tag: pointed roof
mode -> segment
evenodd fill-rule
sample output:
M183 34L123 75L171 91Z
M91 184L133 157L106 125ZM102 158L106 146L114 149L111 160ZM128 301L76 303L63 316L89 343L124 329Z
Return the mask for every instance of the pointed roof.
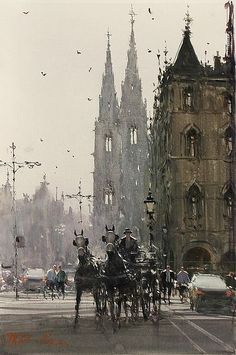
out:
M191 42L190 39L191 32L190 29L190 24L192 20L189 15L189 12L187 11L185 19L186 24L183 36L183 40L182 42L173 67L173 71L181 73L186 74L190 73L193 74L200 71L201 70L201 66L198 59Z
M118 102L116 96L115 86L114 81L114 76L112 67L110 39L111 35L108 29L107 36L108 39L107 44L106 56L105 69L105 73L103 74L102 81L101 93L99 97L99 116L98 120L106 120L117 121L118 115Z
M123 83L122 81L122 93L121 102L120 106L123 113L123 115L132 115L132 111L136 110L134 114L138 114L137 109L142 110L144 106L143 107L142 92L141 81L139 77L137 62L137 53L135 40L134 33L134 25L135 19L134 21L135 14L131 6L131 10L129 14L131 17L130 24L131 22L131 31L129 44L129 48L127 54L128 59L126 68L125 73L125 78Z

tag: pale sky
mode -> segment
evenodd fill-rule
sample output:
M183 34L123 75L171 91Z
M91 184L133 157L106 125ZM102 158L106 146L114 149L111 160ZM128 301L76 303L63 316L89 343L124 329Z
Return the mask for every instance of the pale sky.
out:
M98 100L104 68L107 39L106 34L108 27L112 35L111 40L112 61L118 98L120 100L121 82L124 78L130 32L129 12L131 3L127 1L97 1L89 2L57 0L52 1L34 0L30 1L0 0L0 112L1 120L0 159L10 161L10 144L15 141L17 161L31 160L41 162L43 166L32 169L24 168L17 172L16 188L18 199L24 191L32 195L42 179L45 172L50 183L49 187L54 194L57 186L59 194L63 191L67 194L78 192L78 181L82 177L82 187L85 194L92 193L93 189L92 170L93 172L94 128L95 119L98 115ZM169 53L166 57L174 59L182 39L183 20L188 4L193 22L191 26L192 32L192 42L199 59L205 61L204 51L207 50L207 58L211 63L217 49L223 57L227 38L225 32L226 20L225 1L220 0L208 1L191 0L187 1L132 1L134 10L137 14L134 27L138 58L138 66L143 88L143 97L147 98L148 106L148 115L152 114L153 96L153 85L157 80L158 69L156 54L159 48L162 56L166 41ZM0 166L0 185L6 182L6 169ZM46 76L41 76L41 71L46 72ZM30 11L26 16L22 11ZM81 55L77 54L77 50L82 51ZM147 11L150 6L152 14Z

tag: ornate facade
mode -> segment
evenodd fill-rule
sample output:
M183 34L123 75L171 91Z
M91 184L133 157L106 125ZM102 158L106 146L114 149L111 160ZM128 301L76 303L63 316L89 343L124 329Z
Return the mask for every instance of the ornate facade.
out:
M218 51L214 59L214 67L200 63L191 44L190 17L186 14L186 23L181 46L174 64L167 64L163 75L160 79L160 89L154 103L155 113L152 130L152 188L158 202L158 219L157 238L172 265L178 268L183 264L187 269L210 268L217 270L235 270L235 253L236 249L235 230L235 83L235 69L233 35L233 3L228 7L227 40L227 47L225 56L222 61Z
M119 108L114 85L114 77L112 69L109 34L105 68L105 73L103 77L101 94L99 98L99 117L95 124L94 179L94 202L93 223L95 236L101 236L104 232L105 225L115 225L118 233L122 233L125 227L132 228L135 236L141 239L143 238L143 202L147 190L144 184L148 154L147 139L147 125L146 106L142 98L142 94L141 81L139 77L137 65L137 54L135 46L134 32L133 28L134 22L134 14L131 10L131 31L130 42L128 52L128 61L125 73L125 78L122 84L122 96Z

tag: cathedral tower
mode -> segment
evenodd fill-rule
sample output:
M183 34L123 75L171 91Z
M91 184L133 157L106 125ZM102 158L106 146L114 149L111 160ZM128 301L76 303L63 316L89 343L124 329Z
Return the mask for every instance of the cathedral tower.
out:
M147 134L147 124L146 105L143 101L142 96L142 92L141 81L139 77L137 62L137 54L135 42L134 31L135 14L132 8L130 13L131 19L131 32L128 53L127 52L128 60L125 72L125 78L121 88L122 92L120 107L120 129L122 145L121 178L121 217L120 229L127 227L132 229L135 236L144 240L143 232L144 200L147 194L147 188L145 185L145 174L147 166L148 153Z
M102 84L101 93L99 97L99 116L95 123L94 173L94 208L93 217L94 235L99 238L104 232L105 225L117 225L120 214L120 208L119 204L120 200L120 178L121 144L119 132L119 109L114 82L114 76L112 67L110 43L110 38L111 34L108 31L107 36L108 38L106 55L105 72L102 79Z

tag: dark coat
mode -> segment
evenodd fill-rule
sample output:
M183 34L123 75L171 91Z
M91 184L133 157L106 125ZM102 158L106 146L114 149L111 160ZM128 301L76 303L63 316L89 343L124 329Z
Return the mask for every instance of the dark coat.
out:
M165 285L167 283L166 280L166 269L162 271L160 275L162 285ZM170 272L170 283L173 284L175 279L175 276L173 271L171 269Z
M134 254L138 252L139 248L137 241L137 239L131 236L129 242L127 242L126 236L125 236L121 238L118 249L120 254L127 260L134 261L135 259L134 255L131 254L134 253Z

